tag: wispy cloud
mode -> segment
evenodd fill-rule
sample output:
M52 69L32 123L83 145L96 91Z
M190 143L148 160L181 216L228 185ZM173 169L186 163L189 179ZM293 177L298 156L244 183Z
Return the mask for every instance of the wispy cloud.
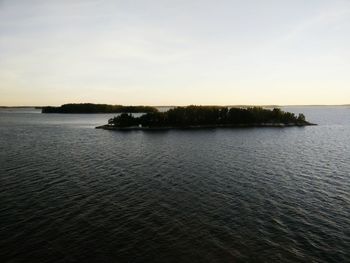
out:
M269 45L274 47L288 43L297 40L301 38L307 38L310 32L322 29L330 25L339 23L345 18L348 20L344 22L347 24L350 16L350 2L346 2L344 5L335 7L328 7L330 8L320 10L315 14L297 21L295 25L289 29L282 35L278 38L273 40L268 41ZM322 39L319 40L322 41Z
M48 94L64 90L65 95L57 95L53 101L57 103L70 95L74 98L83 93L102 103L115 95L118 99L117 103L134 103L132 94L139 94L138 103L142 103L143 94L164 94L155 104L176 104L175 98L179 101L179 94L189 94L188 101L196 102L213 100L212 104L219 103L257 103L261 104L282 103L283 97L277 90L283 86L288 93L309 89L308 83L314 83L310 89L310 94L314 93L317 85L324 87L333 80L337 80L338 94L345 91L345 87L350 84L348 74L350 57L348 49L350 42L350 3L346 1L323 2L313 1L306 7L303 1L270 1L263 3L259 1L220 1L219 5L208 1L145 1L77 0L71 1L13 0L0 2L0 93L0 104L6 104L4 94L6 89L6 98L18 99L29 90L34 94ZM268 102L266 94L275 94ZM337 97L333 94L334 99L339 101L345 96ZM290 83L299 83L294 89ZM108 92L100 93L101 89ZM267 101L258 101L262 98Z

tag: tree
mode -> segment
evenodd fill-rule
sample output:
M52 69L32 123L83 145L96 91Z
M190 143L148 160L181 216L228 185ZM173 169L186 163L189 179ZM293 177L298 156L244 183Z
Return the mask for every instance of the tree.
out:
M306 120L305 115L301 113L298 115L297 121L298 119L298 122L305 122Z

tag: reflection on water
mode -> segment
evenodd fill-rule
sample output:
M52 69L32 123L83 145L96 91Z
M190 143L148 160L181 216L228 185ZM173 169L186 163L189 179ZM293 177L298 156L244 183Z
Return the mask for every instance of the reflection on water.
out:
M229 262L240 261L291 262L346 262L350 256L350 175L350 109L338 107L287 108L296 113L303 112L311 122L317 122L320 126L297 128L259 128L148 132L137 131L123 132L96 130L95 126L104 124L113 114L80 115L40 114L35 110L0 110L0 184L1 254L2 262Z

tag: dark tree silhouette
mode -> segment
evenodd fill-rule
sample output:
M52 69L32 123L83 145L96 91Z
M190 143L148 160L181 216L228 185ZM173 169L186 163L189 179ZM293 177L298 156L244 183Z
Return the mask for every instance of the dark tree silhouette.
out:
M138 117L134 117L130 114L122 114L109 120L109 125L116 127L128 127L141 125L144 127L182 127L205 126L228 126L251 125L261 125L286 124L303 125L310 124L305 120L305 116L301 113L297 118L293 113L281 111L281 109L275 108L273 110L265 109L261 107L239 108L233 108L213 106L194 106L192 105L187 107L176 107L165 112L150 112Z
M42 113L142 113L155 112L159 111L155 107L145 106L129 106L115 105L99 104L85 103L80 104L65 104L59 107L50 107L50 106L42 108Z

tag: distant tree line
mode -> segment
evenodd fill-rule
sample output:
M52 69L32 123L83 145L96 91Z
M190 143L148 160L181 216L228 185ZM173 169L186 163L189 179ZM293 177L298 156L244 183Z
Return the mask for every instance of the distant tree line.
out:
M303 114L296 115L292 113L283 111L278 108L271 110L260 107L238 108L233 108L213 106L189 106L187 107L176 107L165 112L150 112L140 116L141 117L135 117L131 114L127 113L122 114L109 120L109 125L117 127L126 127L142 125L144 127L175 127L198 126L204 126L208 125L219 126L232 126L236 125L273 123L294 124L307 124L305 117Z
M155 107L145 106L128 106L116 105L100 104L84 103L79 104L65 104L59 107L53 107L49 106L45 107L42 107L42 113L142 113L159 112Z

